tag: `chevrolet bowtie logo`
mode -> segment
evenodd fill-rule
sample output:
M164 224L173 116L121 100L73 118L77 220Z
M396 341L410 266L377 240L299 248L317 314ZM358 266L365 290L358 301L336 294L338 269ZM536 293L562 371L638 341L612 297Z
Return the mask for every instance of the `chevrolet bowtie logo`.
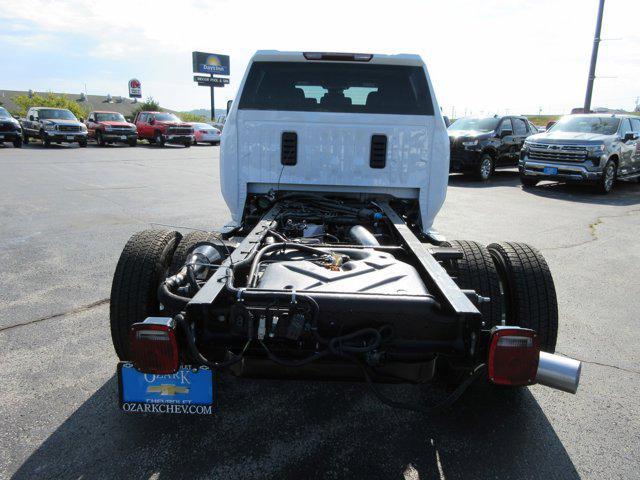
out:
M186 387L179 387L174 385L168 384L164 384L157 386L149 386L147 389L147 393L159 393L163 396L173 396L177 394L187 394L190 390Z

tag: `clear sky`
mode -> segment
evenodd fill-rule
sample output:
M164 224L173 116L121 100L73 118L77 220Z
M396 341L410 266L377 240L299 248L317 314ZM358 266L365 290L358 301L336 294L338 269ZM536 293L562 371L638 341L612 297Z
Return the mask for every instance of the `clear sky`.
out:
M209 90L192 82L191 51L197 50L231 55L231 84L216 91L216 108L223 108L227 99L233 97L252 53L258 49L421 54L427 63L440 104L448 115L491 113L563 113L583 103L596 18L597 0L468 0L306 1L174 0L170 1L0 0L0 89L43 90L70 92L96 94L127 95L127 81L134 76L142 81L143 96L153 96L165 107L180 110L209 107ZM592 106L632 109L640 92L640 0L606 0L602 37L610 39L601 43L597 75L609 77L596 80Z

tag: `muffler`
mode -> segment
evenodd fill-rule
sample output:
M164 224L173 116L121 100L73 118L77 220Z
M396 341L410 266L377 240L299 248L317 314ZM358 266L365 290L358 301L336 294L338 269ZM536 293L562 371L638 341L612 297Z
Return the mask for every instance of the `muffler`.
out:
M536 376L536 382L543 385L570 393L575 394L578 388L582 363L577 360L545 352L540 352L539 364Z

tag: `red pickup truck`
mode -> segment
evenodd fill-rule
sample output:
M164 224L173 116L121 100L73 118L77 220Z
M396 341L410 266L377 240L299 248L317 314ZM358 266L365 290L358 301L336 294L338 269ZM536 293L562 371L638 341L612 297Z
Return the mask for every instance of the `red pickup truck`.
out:
M135 120L138 136L141 139L147 139L150 143L154 143L163 148L166 143L177 144L181 144L189 148L194 142L194 128L186 122L182 122L175 114L164 112L143 111L137 114Z
M136 146L137 142L137 135L136 126L127 122L122 114L116 112L104 111L93 111L88 116L85 124L87 128L89 138L95 139L96 143L101 146L118 142L127 144L131 146Z

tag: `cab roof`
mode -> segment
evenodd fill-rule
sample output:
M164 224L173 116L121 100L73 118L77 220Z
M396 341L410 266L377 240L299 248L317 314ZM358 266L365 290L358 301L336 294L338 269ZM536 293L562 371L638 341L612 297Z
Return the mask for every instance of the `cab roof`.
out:
M393 55L383 54L355 53L333 52L302 52L270 50L259 50L253 56L252 61L271 62L332 62L337 63L341 62L396 65L421 66L425 63L419 55L411 54L397 54Z

